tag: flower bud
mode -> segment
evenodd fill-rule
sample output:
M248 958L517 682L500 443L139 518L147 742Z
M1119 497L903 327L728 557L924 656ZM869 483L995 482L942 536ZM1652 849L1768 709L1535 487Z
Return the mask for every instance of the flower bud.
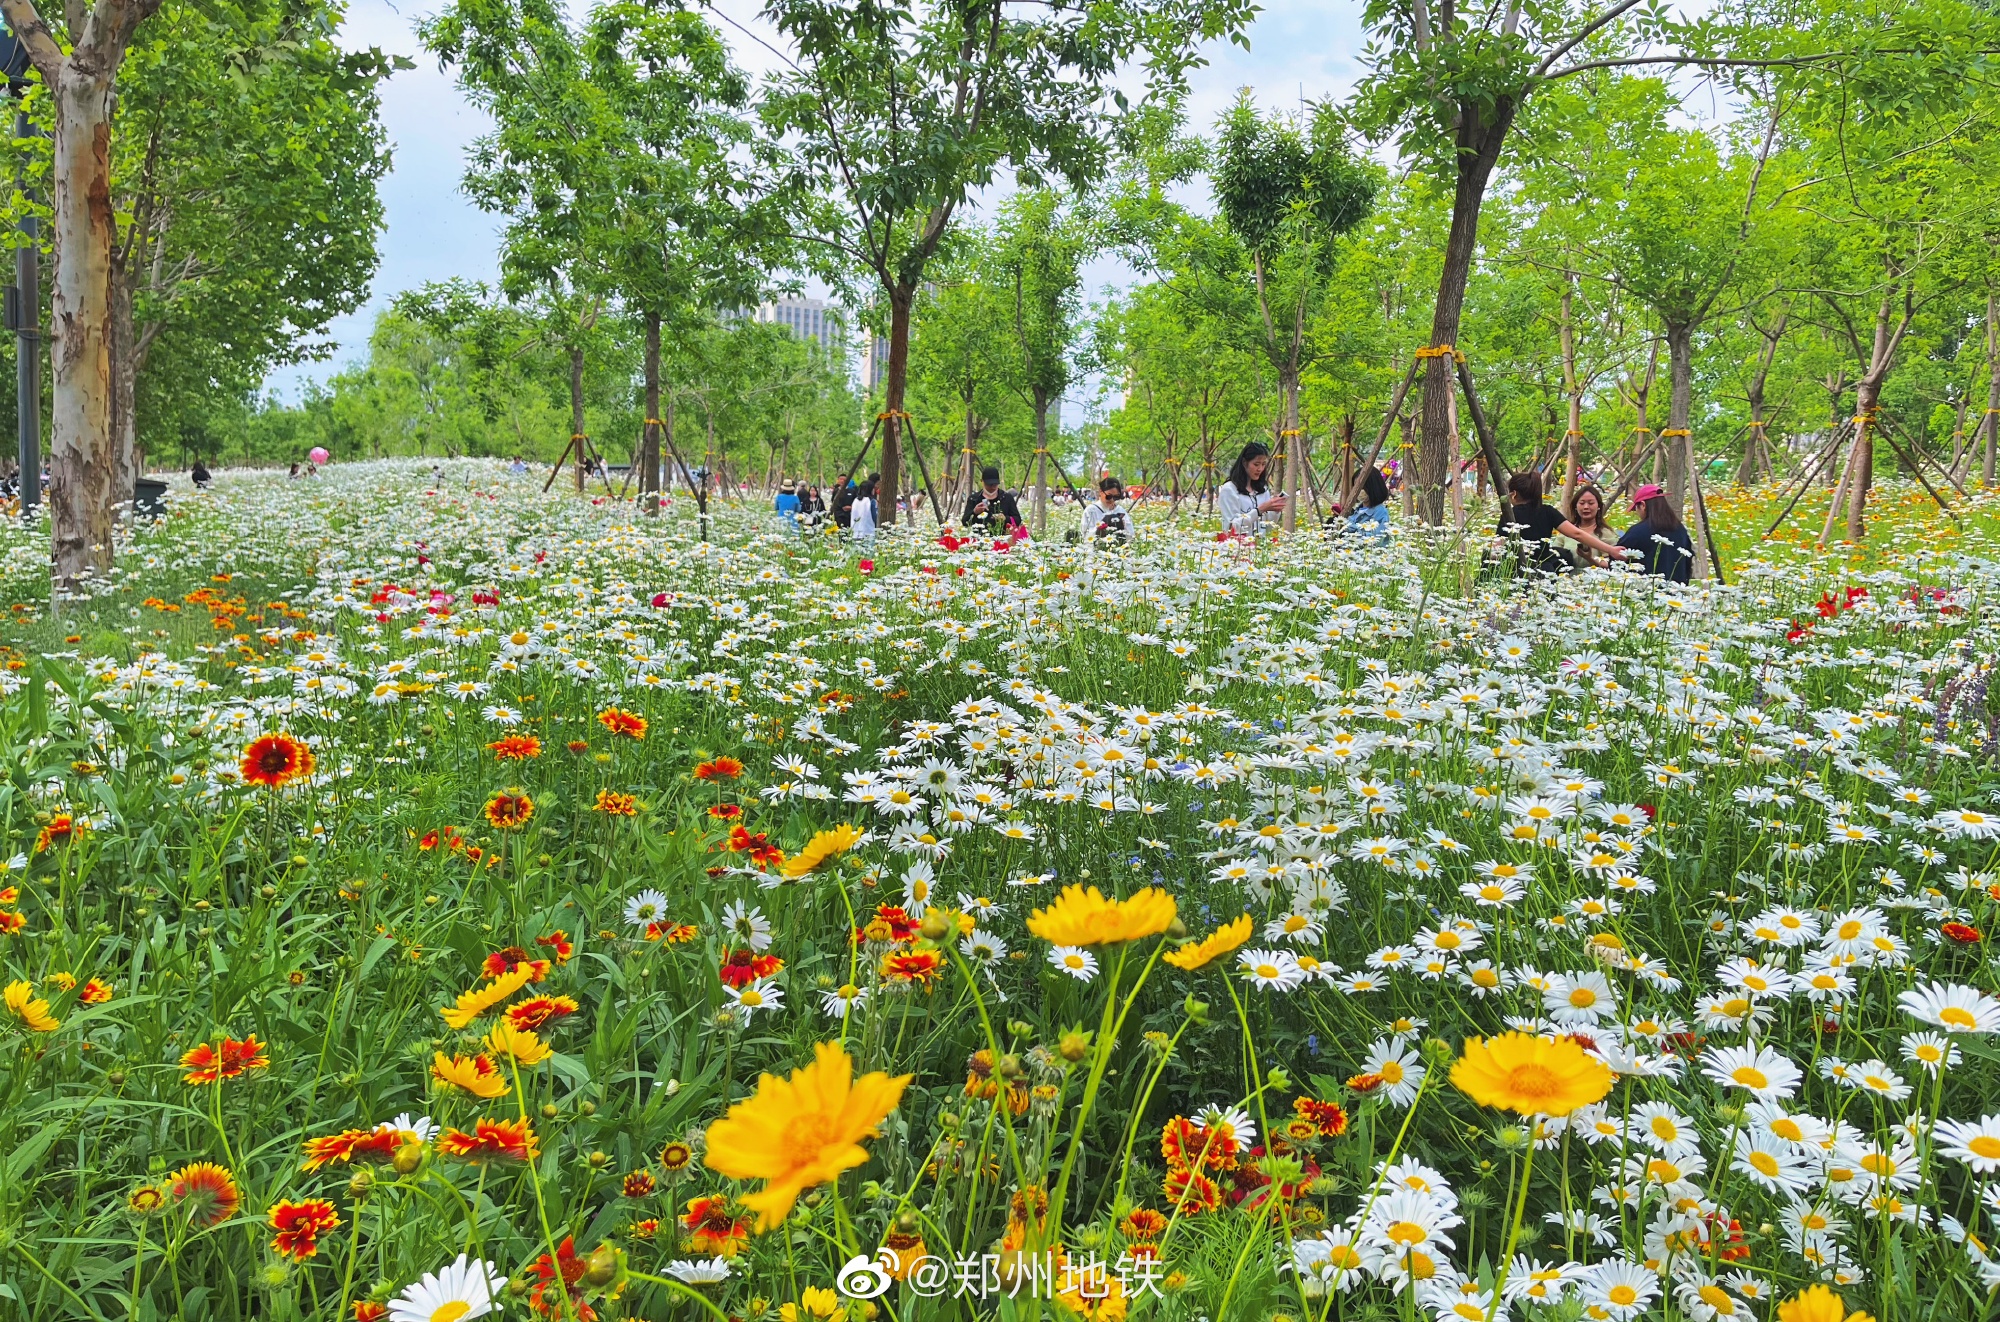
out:
M609 1155L601 1151L591 1151L586 1159L590 1167L594 1170L603 1170L612 1163Z
M579 1115L585 1117L589 1117L595 1114L596 1108L593 1102L586 1100L578 1104L577 1110Z
M1035 1030L1033 1025L1021 1020L1013 1020L1008 1023L1008 1030L1011 1035L1017 1038L1028 1038L1034 1035Z
M1282 1067L1272 1067L1267 1076L1267 1082L1270 1089L1281 1092L1291 1090L1291 1081L1287 1072Z
M349 1197L356 1201L364 1200L372 1191L375 1179L372 1169L364 1167L353 1172L348 1184Z
M1067 1031L1059 1040L1058 1051L1062 1058L1073 1064L1080 1062L1089 1055L1091 1048L1091 1033L1080 1030Z
M1175 940L1184 940L1191 934L1185 923L1177 916L1170 924L1166 930L1166 935Z
M996 1064L995 1069L1000 1076L1011 1080L1021 1077L1024 1071L1022 1059L1017 1055L1010 1053L1002 1056Z
M561 1110L553 1103L545 1103L541 1108L541 1114L544 1119L552 1121L558 1118Z
M1186 998L1184 1005L1184 1010L1188 1018L1196 1024L1202 1024L1206 1022L1206 1018L1210 1007L1206 1002L1199 1000L1191 995Z
M614 1246L607 1243L599 1245L591 1254L582 1280L585 1285L594 1289L601 1289L613 1283L620 1274L622 1267L622 1253Z
M391 1166L400 1175L408 1175L416 1172L423 1163L427 1150L426 1146L420 1141L412 1140L399 1146L392 1156Z
M952 926L941 909L934 906L927 910L918 928L925 939L934 942L943 941L951 932Z

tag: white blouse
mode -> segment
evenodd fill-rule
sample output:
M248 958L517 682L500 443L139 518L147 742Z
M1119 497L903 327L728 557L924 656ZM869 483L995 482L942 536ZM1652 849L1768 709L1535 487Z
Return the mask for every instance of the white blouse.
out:
M1217 491L1217 510L1226 529L1253 535L1260 531L1264 519L1257 505L1268 496L1240 493L1232 482L1224 482Z

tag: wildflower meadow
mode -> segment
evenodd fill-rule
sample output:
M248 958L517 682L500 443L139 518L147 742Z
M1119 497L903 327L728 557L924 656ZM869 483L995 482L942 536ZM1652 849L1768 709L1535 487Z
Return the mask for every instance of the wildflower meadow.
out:
M1794 1322L1985 1317L2000 1273L1988 1236L2000 1208L2000 1004L1989 954L2000 897L2000 698L1989 693L2000 570L1985 532L1867 562L1780 546L1688 588L1617 570L1531 582L1481 569L1475 549L1413 531L1378 546L1300 534L1249 540L1142 513L1133 546L933 541L900 528L868 548L725 504L709 520L542 493L491 463L342 465L309 485L249 474L176 496L83 603L14 600L0 685L0 967L0 1310L32 1319L1005 1319L1771 1319ZM30 577L42 554L14 524L3 562Z

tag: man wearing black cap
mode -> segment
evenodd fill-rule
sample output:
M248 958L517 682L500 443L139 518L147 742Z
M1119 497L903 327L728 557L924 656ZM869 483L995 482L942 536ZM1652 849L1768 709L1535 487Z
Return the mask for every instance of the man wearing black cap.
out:
M960 523L968 528L983 523L991 535L998 535L1022 522L1015 496L1000 487L1000 471L996 466L988 465L982 468L982 487L970 494Z

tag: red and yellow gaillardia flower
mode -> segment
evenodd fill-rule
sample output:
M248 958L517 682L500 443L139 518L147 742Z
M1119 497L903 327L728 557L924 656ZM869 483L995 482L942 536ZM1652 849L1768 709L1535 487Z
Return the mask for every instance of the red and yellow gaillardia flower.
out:
M271 1207L267 1222L275 1233L271 1247L279 1256L302 1261L316 1254L318 1235L339 1226L341 1222L332 1203L323 1200L312 1199L300 1201L280 1201Z
M191 1085L205 1085L239 1077L249 1072L268 1069L271 1063L266 1046L253 1034L240 1041L225 1036L212 1043L203 1043L183 1054L180 1060L185 1082Z
M205 1162L186 1165L171 1176L168 1185L169 1196L188 1207L194 1226L205 1228L220 1224L234 1216L240 1207L240 1193L231 1173L220 1165Z
M272 732L255 739L246 748L241 759L240 772L245 783L273 789L278 789L313 774L316 764L312 749L303 741L286 732Z
M496 792L490 796L483 810L486 820L496 829L510 831L524 828L534 815L535 805L531 797L520 787L511 787Z
M448 1129L437 1139L437 1148L441 1155L476 1164L499 1160L521 1162L533 1160L539 1153L538 1142L529 1120L498 1120L481 1118L470 1133L456 1129Z
M646 719L634 713L611 706L597 715L598 722L612 734L643 740L648 730L648 723Z

